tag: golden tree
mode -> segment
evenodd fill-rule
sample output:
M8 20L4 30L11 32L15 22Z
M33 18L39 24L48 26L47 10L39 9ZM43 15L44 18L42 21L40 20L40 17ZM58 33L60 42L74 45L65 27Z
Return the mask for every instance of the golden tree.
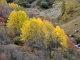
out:
M71 4L68 4L66 9L67 13L72 13L74 11L74 7L75 8L73 3L69 3Z
M12 11L7 21L7 27L14 30L16 34L17 33L20 33L20 28L22 27L24 20L25 22L28 18L28 17L24 11Z
M65 0L63 0L62 5L61 3L61 8L62 14L64 14L66 10L66 5Z
M63 47L67 47L67 40L68 38L66 34L65 34L63 29L62 29L58 26L57 25L53 32L53 39L56 41L54 42L59 41L60 43Z
M37 18L32 18L28 21L26 20L23 25L21 29L21 39L23 42L27 42L32 40L35 41L44 41L47 37L48 33L46 27L45 27L43 22L42 22L40 18L36 19Z

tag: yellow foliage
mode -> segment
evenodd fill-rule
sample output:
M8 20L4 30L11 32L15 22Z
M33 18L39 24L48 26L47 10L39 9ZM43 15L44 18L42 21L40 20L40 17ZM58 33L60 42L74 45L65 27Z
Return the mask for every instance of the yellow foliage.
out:
M23 10L25 9L17 4L13 3L9 3L8 6L11 7L16 10Z
M43 22L42 22L40 18L36 19L35 18L31 18L29 21L25 21L23 24L23 27L21 29L21 40L25 42L26 41L32 41L30 40L39 41L37 40L41 41L44 41L47 37L48 34L47 31L46 27L45 27Z
M57 25L53 32L53 38L55 41L60 40L61 43L60 43L63 47L67 47L67 39L68 39L65 33L63 32L65 31L58 26Z
M46 40L44 41L46 45L49 44L50 41L53 40L52 37L52 32L55 28L52 24L52 23L47 20L44 20L43 22L47 30L48 35Z
M16 33L19 32L20 32L20 28L21 28L24 21L28 19L28 17L24 11L12 11L7 21L7 27L13 29Z
M62 17L62 20L65 21L67 20L68 16L67 12L65 12Z
M74 11L74 4L70 3L71 4L68 4L66 9L67 13L70 13Z
M50 40L51 41L56 42L57 40L62 41L60 43L63 47L67 47L67 37L62 28L61 30L59 26L56 26L56 28L54 27L53 26L50 22L46 21L48 20L42 21L39 17L38 19L34 18L30 18L30 19L25 21L23 24L22 28L21 29L21 33L20 37L21 35L21 39L23 42L34 41L41 41L45 43L46 44L48 44Z
M1 1L3 0L0 0L0 5L1 3Z

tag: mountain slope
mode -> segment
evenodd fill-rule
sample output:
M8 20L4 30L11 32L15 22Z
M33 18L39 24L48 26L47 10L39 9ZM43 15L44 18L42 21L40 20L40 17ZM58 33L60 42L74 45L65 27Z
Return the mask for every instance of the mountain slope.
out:
M73 34L77 29L79 32L77 32L76 31L75 36L80 37L80 16L71 21L65 24L61 25L61 28L63 28L65 32L69 35Z

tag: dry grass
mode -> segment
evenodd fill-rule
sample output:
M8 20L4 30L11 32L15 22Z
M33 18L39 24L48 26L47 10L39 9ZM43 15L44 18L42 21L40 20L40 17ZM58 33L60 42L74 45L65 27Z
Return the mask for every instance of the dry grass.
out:
M63 28L67 34L71 35L72 34L76 31L74 30L79 30L79 32L76 33L75 36L80 37L80 2L79 0L66 0L68 4L71 3L73 3L75 7L74 12L73 12L71 17L70 15L68 19L65 23L64 21L64 24L61 25L61 28ZM60 22L59 21L59 23L60 23Z
M78 37L80 37L80 20L80 16L75 19L65 24L61 25L61 29L62 27L66 33L69 34L69 35L74 33L76 31L74 30L79 30L79 33L78 31L75 35Z

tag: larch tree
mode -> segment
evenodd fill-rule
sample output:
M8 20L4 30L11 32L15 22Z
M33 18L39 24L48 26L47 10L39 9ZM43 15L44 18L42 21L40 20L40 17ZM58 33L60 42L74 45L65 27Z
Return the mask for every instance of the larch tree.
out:
M15 33L20 33L20 28L22 27L24 20L25 22L28 18L28 17L24 11L12 11L7 21L7 27L14 30Z
M40 18L36 19L37 18L32 18L28 21L25 21L21 29L21 39L23 42L34 41L44 41L47 37L48 34L47 31L46 27L45 27L43 22L42 22Z
M57 42L59 42L61 46L67 48L67 40L68 38L63 29L62 29L58 26L57 25L53 32L53 38L57 44Z
M57 41L57 43L58 41L60 45L64 47L67 47L67 37L63 30L64 29L62 29L58 26L55 27L57 28L53 27L53 25L49 22L47 20L43 21L39 18L35 19L37 18L30 18L30 19L25 21L23 24L22 28L21 29L21 36L20 34L21 38L21 41L25 42L32 41L41 41L45 43L46 45L49 44L50 41L54 43Z

